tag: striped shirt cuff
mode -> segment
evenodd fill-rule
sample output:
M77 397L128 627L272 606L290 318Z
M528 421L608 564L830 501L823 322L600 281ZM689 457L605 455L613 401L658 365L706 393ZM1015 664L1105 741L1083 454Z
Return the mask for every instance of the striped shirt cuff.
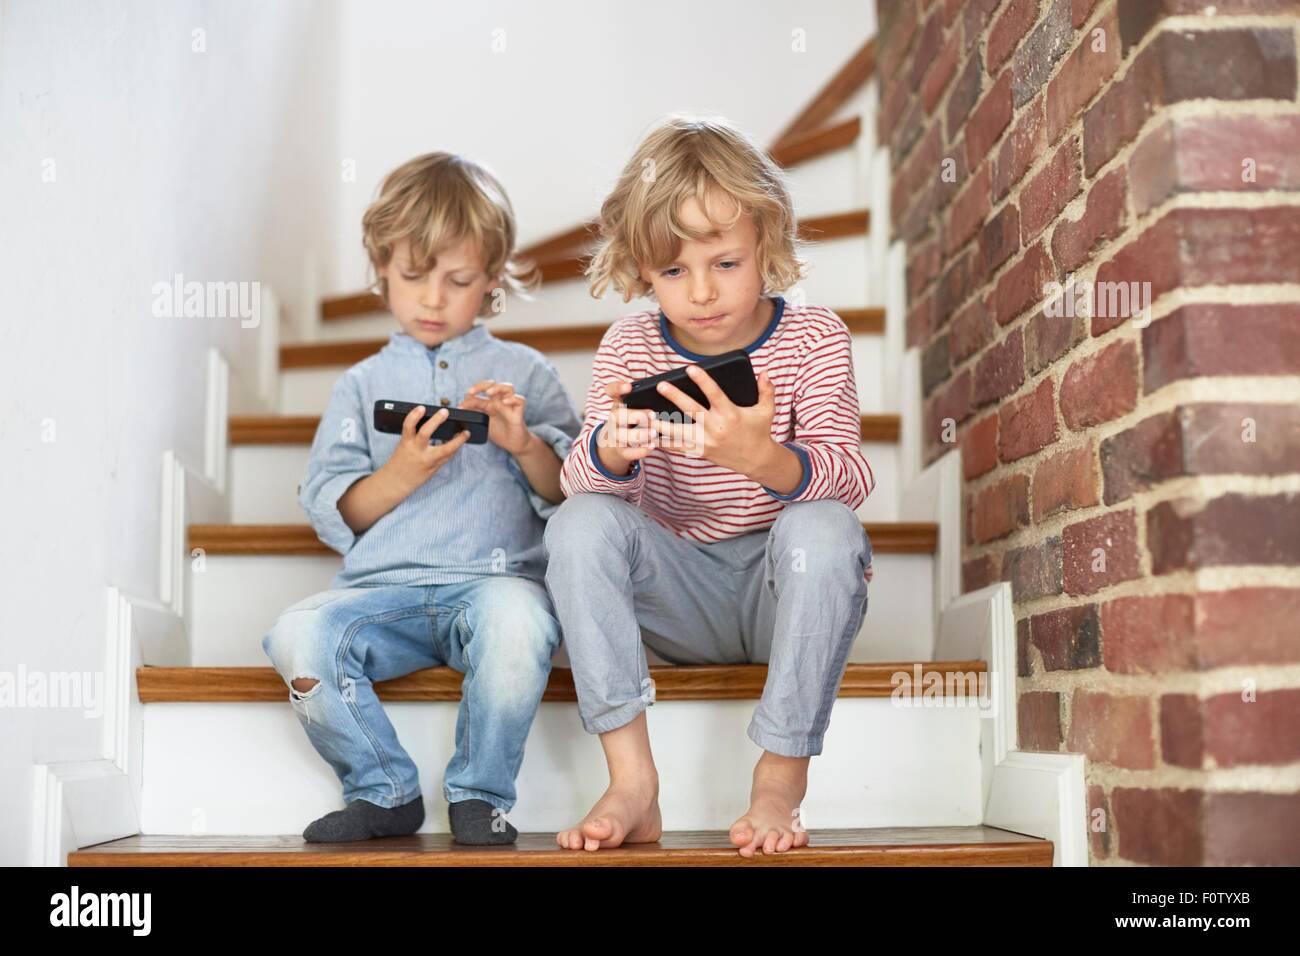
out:
M588 447L592 465L601 475L610 480L617 481L630 481L636 478L640 470L640 461L633 462L628 474L623 476L613 474L602 465L597 450L597 444L598 436L605 423L602 422L592 430Z
M796 488L788 494L781 494L766 486L762 486L764 491L777 500L790 501L799 497L807 488L810 482L812 474L811 460L807 451L801 446L792 441L783 443L784 447L788 448L797 454L802 464L802 477Z

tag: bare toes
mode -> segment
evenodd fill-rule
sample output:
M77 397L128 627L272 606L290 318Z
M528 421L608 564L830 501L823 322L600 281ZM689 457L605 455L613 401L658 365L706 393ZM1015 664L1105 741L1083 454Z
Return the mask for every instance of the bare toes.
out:
M753 827L744 818L731 826L729 837L732 843L738 846L742 846L751 842L753 838Z

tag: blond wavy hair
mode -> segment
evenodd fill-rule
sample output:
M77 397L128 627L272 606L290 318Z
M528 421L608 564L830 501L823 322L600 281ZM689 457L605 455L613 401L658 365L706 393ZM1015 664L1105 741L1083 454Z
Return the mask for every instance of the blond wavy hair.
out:
M806 263L798 254L797 224L786 173L748 136L721 118L672 114L647 135L624 168L613 190L602 204L599 219L599 243L586 270L592 296L598 299L611 284L628 301L637 296L653 296L652 286L640 276L641 269L663 268L677 257L684 239L703 240L715 234L710 230L688 229L679 218L683 203L693 196L716 229L726 230L747 213L753 217L758 235L757 264L764 283L764 294L784 292L806 273ZM734 200L735 213L727 219L716 214L721 195Z
M482 252L486 274L501 281L504 288L523 297L541 281L535 264L516 258L516 221L512 205L500 181L485 167L455 154L438 151L415 157L389 173L380 187L379 194L363 215L363 244L369 257L372 274L370 287L388 303L388 283L377 271L391 262L396 242L409 239L413 268L423 273L432 269L438 253L464 239L471 239ZM493 313L491 292L485 296L479 315L485 316Z

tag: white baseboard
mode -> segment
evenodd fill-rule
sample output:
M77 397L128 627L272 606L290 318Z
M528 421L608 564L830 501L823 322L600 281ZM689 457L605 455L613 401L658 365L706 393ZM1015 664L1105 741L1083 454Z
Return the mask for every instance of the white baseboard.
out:
M164 451L162 465L159 601L126 595L113 585L106 588L104 707L99 754L85 760L35 764L31 857L33 865L65 866L68 854L75 849L139 833L142 789L143 710L136 687L136 669L146 663L159 666L185 666L190 660L185 614L187 583L186 528L193 521L222 521L229 513L225 481L228 366L216 349L209 354L204 468L201 472L181 460L172 450Z
M920 353L914 347L903 355L900 377L902 418L898 472L904 484L900 500L901 520L934 521L940 526L935 565L936 643L934 660L978 659L987 661L990 699L982 716L988 718L980 733L984 806L983 823L1053 841L1055 865L1088 866L1088 856L1084 756L1077 754L1024 752L1018 751L1016 692L1017 666L1016 632L1010 585L1004 581L966 595L961 593L962 470L960 449L955 448L922 470L922 404L920 398ZM889 272L898 280L896 264Z
M987 661L989 680L987 705L980 714L987 719L981 729L980 741L984 806L983 823L1053 841L1055 865L1088 866L1084 772L1084 757L1079 754L1024 752L1017 750L1018 732L1016 698L1017 657L1015 622L1009 582L1000 582L956 598L947 606L941 619L935 658L945 660L981 659Z
M279 349L281 338L281 320L279 300L269 287L261 286L261 323L258 342L257 398L263 407L272 410L278 408L280 370L279 365Z
M934 615L937 620L952 601L961 595L961 538L962 518L961 511L962 479L960 451L954 450L935 461L903 486L899 508L900 520L910 522L935 522L939 529L934 565ZM899 471L905 467L900 454Z
M39 866L66 866L68 853L77 848L139 833L139 812L131 794L127 776L110 761L103 759L35 765L34 824L30 863Z
M1088 866L1088 855L1084 758L1083 754L1012 751L994 770L984 815L984 824L1054 841L1053 866Z

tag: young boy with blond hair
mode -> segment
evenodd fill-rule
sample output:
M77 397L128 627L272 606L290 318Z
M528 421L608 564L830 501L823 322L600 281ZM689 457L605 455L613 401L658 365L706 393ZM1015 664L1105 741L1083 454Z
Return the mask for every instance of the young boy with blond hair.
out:
M852 643L866 612L872 546L854 512L875 484L860 447L860 417L848 328L830 309L788 302L778 293L796 284L804 268L796 253L796 222L785 175L749 138L722 120L671 117L643 140L601 208L601 243L588 271L593 297L611 285L624 296L652 295L661 308L621 317L606 331L597 353L581 431L564 462L559 479L567 498L546 526L547 582L563 630L585 731L599 734L611 777L609 787L582 822L556 835L560 847L589 850L660 839L659 778L651 754L644 711L655 699L642 641L671 664L768 663L768 676L747 734L763 750L753 772L750 806L729 831L741 855L782 853L809 840L797 818L811 756L819 753ZM693 422L671 421L621 403L631 381L683 366L710 402L707 410L667 382L657 388ZM746 351L758 379L758 404L737 407L695 362L734 349Z
M464 673L453 754L442 780L453 838L463 844L513 843L518 831L503 818L516 802L515 779L561 635L544 583L543 524L561 499L558 470L581 424L551 362L530 346L496 339L478 318L494 313L505 288L523 289L533 277L514 260L516 219L504 189L487 169L454 154L435 152L415 158L390 173L363 219L364 241L381 296L400 326L381 351L348 369L335 386L312 445L299 499L320 539L343 555L343 565L328 589L284 610L262 645L289 688L289 699L311 742L340 778L346 807L315 820L303 833L308 842L337 842L410 833L422 826L424 810L417 768L402 746L372 686L416 670L445 665ZM468 430L435 445L430 439L452 405L489 414L488 443L466 445ZM400 437L372 428L373 404L384 399L424 402L438 411L418 429L425 405L407 414Z

